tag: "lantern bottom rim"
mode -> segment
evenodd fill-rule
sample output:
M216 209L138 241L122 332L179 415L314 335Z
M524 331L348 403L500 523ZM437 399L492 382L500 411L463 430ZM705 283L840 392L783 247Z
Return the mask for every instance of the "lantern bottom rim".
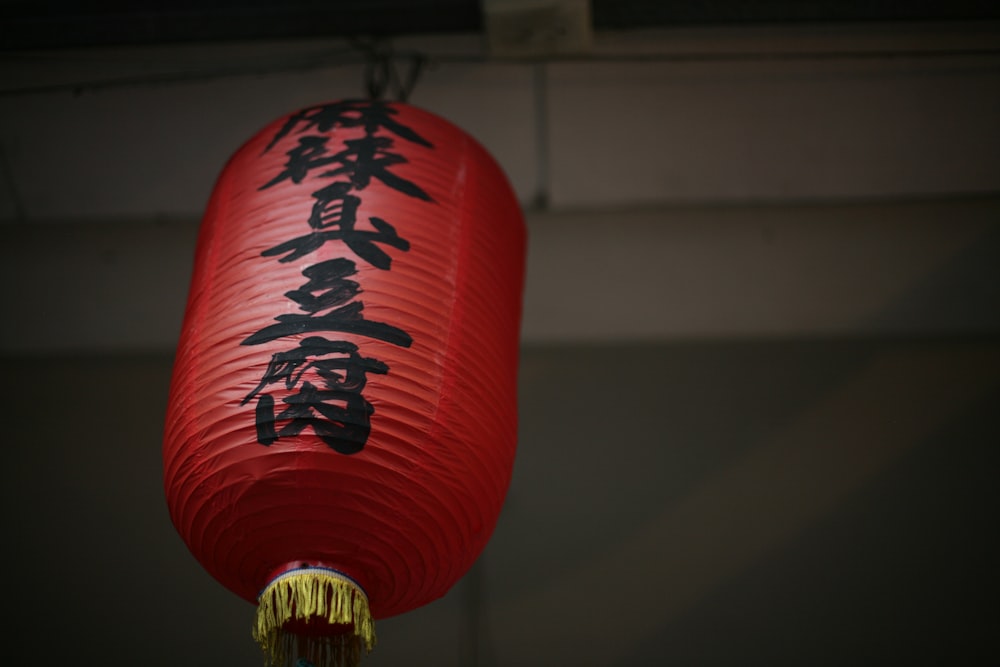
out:
M258 596L258 606L253 625L253 637L264 653L268 665L285 665L289 656L297 660L308 656L313 664L359 664L362 652L369 653L377 642L367 594L355 580L333 568L298 562L283 568L269 582Z
M353 577L339 569L321 562L293 561L277 568L271 572L264 587L259 590L257 596L258 604L269 587L273 586L282 579L305 573L325 573L335 578L342 580L355 588L367 601L368 597L367 592L361 584Z

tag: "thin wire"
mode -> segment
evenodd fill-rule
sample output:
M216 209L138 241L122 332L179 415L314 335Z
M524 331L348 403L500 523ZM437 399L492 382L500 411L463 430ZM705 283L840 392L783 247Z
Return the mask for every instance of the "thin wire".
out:
M659 53L655 54L607 53L596 55L568 55L529 59L509 59L480 55L431 55L414 52L390 54L389 59L404 58L421 63L416 76L428 65L451 64L501 64L530 66L542 63L598 64L603 63L742 63L775 61L784 62L877 61L917 59L948 59L1000 57L1000 49L982 48L976 49L832 51L800 52ZM62 83L20 86L0 89L0 97L67 92L80 93L117 88L182 84L229 78L257 76L308 71L370 64L372 52L355 48L296 60L196 71L171 72ZM402 93L406 95L412 92L413 80ZM24 54L18 54L17 59L31 59ZM0 60L12 59L3 55Z

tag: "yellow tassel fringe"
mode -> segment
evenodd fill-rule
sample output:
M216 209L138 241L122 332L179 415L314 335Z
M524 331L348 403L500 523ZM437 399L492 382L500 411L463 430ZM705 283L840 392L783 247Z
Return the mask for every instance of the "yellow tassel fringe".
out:
M367 654L374 648L376 637L367 597L357 584L347 577L329 569L304 568L287 572L273 579L260 595L252 635L264 653L268 667L301 664L303 660L316 666L340 667L360 664L362 646ZM293 619L312 623L349 624L353 626L353 631L341 635L297 636L283 630L283 626Z

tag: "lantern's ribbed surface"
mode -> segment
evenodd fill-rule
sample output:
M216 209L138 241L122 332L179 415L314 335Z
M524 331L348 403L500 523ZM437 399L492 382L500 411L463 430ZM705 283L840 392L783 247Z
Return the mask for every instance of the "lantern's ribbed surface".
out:
M375 619L406 612L442 596L470 567L493 532L510 479L516 444L516 379L525 240L524 220L512 189L494 160L466 133L435 115L401 103L337 102L306 109L274 122L235 153L219 178L202 222L185 318L175 360L164 442L165 489L172 520L193 554L211 575L236 594L252 602L283 565L318 563L343 573L363 587ZM357 453L340 453L316 434L327 420L313 405L300 421L279 416L303 399L307 383L320 392L332 388L363 397L371 407L369 432ZM359 392L341 367L339 381L323 386L317 363L348 359L347 352L303 356L309 340L356 346L358 358L373 360ZM359 322L330 312L362 303L361 320L386 326L373 333L327 323ZM299 256L268 252L311 234L321 242ZM302 375L273 373L272 360L298 353ZM260 434L294 422L302 428L262 444ZM343 259L353 263L356 273L331 279L328 268L344 266ZM352 298L335 300L337 288L354 289ZM300 330L274 329L283 322L295 322ZM350 230L344 210L356 205ZM278 418L260 421L257 409Z

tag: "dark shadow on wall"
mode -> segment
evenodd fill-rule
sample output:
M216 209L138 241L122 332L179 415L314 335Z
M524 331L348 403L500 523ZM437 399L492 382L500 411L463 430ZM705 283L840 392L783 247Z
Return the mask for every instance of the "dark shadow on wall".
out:
M967 651L998 657L994 646L997 538L990 522L1000 504L994 478L1000 430L994 414L1000 398L1000 339L943 338L922 340L709 341L639 346L561 346L524 348L521 378L521 439L510 496L480 568L475 598L464 581L439 602L380 623L380 644L365 664L466 665L472 655L478 665L910 664L932 662L978 663ZM191 557L171 525L163 496L160 447L171 362L169 355L98 357L6 357L4 401L9 417L2 482L7 592L19 605L10 633L46 662L116 665L259 665L260 656L248 633L253 609L212 580Z
M861 326L867 330L923 331L943 335L958 335L972 333L1000 335L1000 221L996 222L945 263L923 277ZM898 248L900 253L907 253L906 246Z

